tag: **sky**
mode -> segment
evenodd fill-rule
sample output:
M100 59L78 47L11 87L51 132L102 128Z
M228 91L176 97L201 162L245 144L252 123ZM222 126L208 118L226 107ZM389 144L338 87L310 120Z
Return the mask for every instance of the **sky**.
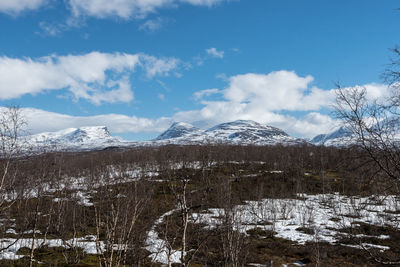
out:
M219 123L242 119L251 120L281 128L292 136L310 138L318 134L330 132L339 125L332 112L337 82L344 86L364 86L370 95L380 97L388 94L388 89L380 77L392 57L390 50L400 43L398 28L400 20L399 2L395 0L201 0L0 0L0 106L20 106L28 125L28 132L32 134L84 126L107 126L111 133L129 140L146 140L154 138L174 122L183 121L204 129Z

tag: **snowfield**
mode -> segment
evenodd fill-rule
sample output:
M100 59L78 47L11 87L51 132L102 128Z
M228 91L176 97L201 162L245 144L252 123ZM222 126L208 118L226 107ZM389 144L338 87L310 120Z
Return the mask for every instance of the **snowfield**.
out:
M400 200L395 196L350 197L337 194L324 194L314 195L298 194L299 199L265 199L260 202L250 201L244 205L236 206L233 211L234 217L238 222L236 230L246 233L250 229L259 228L277 232L275 236L303 244L307 242L312 242L316 240L336 244L343 233L338 230L349 227L354 227L357 223L362 222L378 226L386 226L399 227L400 223ZM217 227L221 222L220 217L226 215L223 209L210 209L203 213L198 213L194 214L196 223L205 223L211 227ZM313 230L316 234L307 234L295 229L305 227ZM377 238L386 238L379 235Z
M235 206L230 215L233 220L234 229L244 234L249 230L257 228L276 232L274 236L293 241L303 245L309 242L327 242L333 245L341 245L356 248L375 248L382 251L390 249L390 247L367 243L362 243L358 245L340 244L340 238L350 236L341 229L358 226L360 222L378 226L391 226L396 228L400 227L400 199L392 195L387 196L353 197L336 194L321 194L315 195L299 194L297 199L264 199L260 201L249 201L244 205ZM150 251L152 260L164 264L168 264L168 249L166 241L162 240L154 230L156 225L162 222L165 216L172 214L178 210L171 210L160 217L147 236L146 249ZM212 208L200 213L192 213L192 223L205 224L208 229L215 228L222 224L222 220L226 212L222 209ZM178 251L170 251L170 262L180 263ZM387 239L391 236L383 235L373 236L353 235L357 238L368 237L379 239ZM305 233L300 229L311 229L313 233Z
M22 239L8 238L0 239L0 259L4 259L15 260L24 257L24 255L17 255L18 250L25 247L29 249L33 247L34 249L45 246L52 247L65 247L63 248L75 247L82 248L86 253L91 254L97 254L98 252L96 246L96 237L92 235L85 237L67 240L55 239L44 239L38 238L34 240L31 238L20 238ZM99 241L99 249L104 248L104 243L101 241Z

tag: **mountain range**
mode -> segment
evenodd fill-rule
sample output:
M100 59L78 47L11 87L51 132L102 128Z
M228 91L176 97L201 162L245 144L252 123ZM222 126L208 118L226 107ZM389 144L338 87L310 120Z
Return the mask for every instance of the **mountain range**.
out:
M47 132L23 137L24 144L35 150L41 149L54 150L66 150L73 151L106 149L112 147L157 146L171 144L185 145L194 144L222 144L245 145L274 145L278 144L285 145L311 144L331 146L341 146L346 144L351 139L351 134L343 128L341 128L329 134L318 135L310 141L303 139L292 137L282 130L278 128L262 124L249 120L239 120L235 121L219 124L206 130L203 130L187 123L179 122L173 123L168 129L153 140L137 142L123 140L117 137L112 137L106 126L101 126L74 128L70 128L55 132Z
M160 143L185 144L219 144L217 143L230 144L257 145L267 145L282 144L287 145L304 143L305 140L292 137L280 129L248 120L238 120L236 121L219 124L207 130L202 130L186 123L175 123L163 133L154 140Z

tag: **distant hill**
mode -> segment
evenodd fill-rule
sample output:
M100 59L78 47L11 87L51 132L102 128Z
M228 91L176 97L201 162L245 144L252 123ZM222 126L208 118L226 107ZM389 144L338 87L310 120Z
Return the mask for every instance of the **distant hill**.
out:
M335 146L347 146L351 144L354 144L355 141L353 136L351 132L343 127L340 127L340 128L328 134L321 134L314 137L310 142L316 145Z

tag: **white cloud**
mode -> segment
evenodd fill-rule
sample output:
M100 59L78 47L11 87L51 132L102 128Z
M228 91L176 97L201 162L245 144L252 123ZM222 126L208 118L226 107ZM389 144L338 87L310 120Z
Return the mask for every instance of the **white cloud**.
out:
M202 6L206 6L210 7L220 3L224 1L225 0L180 0L181 2L188 3L192 5Z
M203 107L199 110L183 111L176 113L173 117L175 121L185 121L209 126L218 123L240 119L254 120L263 123L269 124L283 129L289 133L297 136L312 137L316 134L321 133L328 132L332 130L336 122L328 116L317 112L322 108L329 107L335 97L334 90L324 90L311 86L311 82L315 79L311 76L300 77L295 72L283 70L266 74L259 74L251 73L233 76L228 79L228 85L224 90L212 89L195 92L194 97L198 99L202 97L215 93L221 94L222 100L216 101L202 101ZM304 112L310 112L302 116L290 115L299 111Z
M162 18L158 17L157 19L151 19L144 22L144 23L139 26L139 30L150 32L153 32L160 29L163 25L164 22Z
M35 32L38 34L42 36L46 36L47 35L52 36L56 36L68 28L66 25L62 24L52 23L48 23L44 21L41 21L39 24L41 31Z
M390 93L391 87L387 86L387 85L375 83L371 83L363 86L364 87L366 91L366 95L368 99L368 100L372 101L380 99L384 99L386 100L390 95Z
M207 97L211 95L219 93L219 89L214 88L212 89L207 89L199 91L194 93L193 95L195 99L195 100L199 100L203 98L203 97Z
M316 112L311 112L300 118L296 118L292 116L284 116L284 120L278 123L275 123L275 126L284 129L292 134L296 134L298 136L304 137L311 138L319 134L325 133L329 133L335 130L339 125L339 121L327 115Z
M144 68L148 77L151 78L155 76L168 76L171 71L176 69L180 63L181 63L179 59L173 58L159 58L152 56L141 54L140 56L142 65ZM175 73L175 74L179 76L179 74Z
M26 58L21 59L5 57L0 57L0 99L10 99L17 98L26 94L36 94L44 92L48 90L55 90L68 89L73 95L76 100L85 99L97 105L103 102L130 102L134 96L131 90L130 77L137 67L141 67L149 78L162 75L167 75L178 66L179 60L172 58L164 58L162 59L143 54L104 53L96 52L92 52L87 54L61 56L53 55L36 59Z
M251 73L229 77L229 86L223 90L223 95L227 101L234 103L246 103L253 109L263 108L270 111L279 110L288 110L292 111L305 110L315 110L330 103L334 97L334 90L324 90L313 87L310 88L310 84L314 79L312 76L300 77L295 72L283 70L269 73L270 74L259 74Z
M68 127L90 126L99 124L108 126L112 132L120 133L135 132L160 132L168 128L173 121L182 121L191 123L204 128L212 126L218 123L242 119L251 120L281 128L290 134L294 136L311 138L317 134L331 132L338 126L338 121L326 114L335 98L335 89L323 90L312 86L313 76L300 77L294 72L283 70L266 74L258 74L252 73L233 76L228 79L227 87L221 90L216 88L199 91L193 95L196 100L201 100L202 108L195 110L180 111L169 117L161 117L157 119L151 119L115 114L106 114L97 116L77 117L37 110L29 109L29 121L34 132L58 130ZM367 91L376 96L385 96L388 89L384 85L376 84L366 84ZM202 97L218 94L220 101L204 101ZM84 77L90 77L86 73ZM120 84L118 88L124 88Z
M206 6L211 7L226 0L69 0L69 6L74 17L89 16L98 18L117 17L124 19L137 18L145 18L148 14L157 12L158 9L166 7L177 7L180 3L184 3L199 6Z
M212 47L214 48L210 48L206 49L206 53L211 56L217 58L223 58L224 56L224 51L218 51L216 48Z
M311 75L302 77L291 71L282 70L264 74L250 73L229 77L227 87L221 90L217 89L208 89L196 92L193 95L196 101L212 94L220 94L221 100L215 101L200 101L203 105L202 109L177 112L173 117L174 121L181 121L194 123L200 125L211 126L215 124L239 119L252 120L278 127L295 136L311 138L317 134L330 132L340 125L338 121L325 113L330 112L335 101L336 89L324 90L311 85L314 79ZM389 95L389 88L383 84L371 83L362 86L366 89L368 99L383 99Z
M88 126L98 126L103 125L108 127L111 132L116 133L128 133L161 132L168 128L174 121L180 121L195 122L196 117L189 117L201 114L196 110L185 112L186 114L178 113L171 117L161 117L156 119L152 119L118 114L107 114L91 116L73 116L31 108L23 108L22 113L28 124L28 133L33 134L48 131L56 131L68 128ZM232 117L226 117L222 118L224 122L239 119L249 119L257 121L261 123L268 123L286 130L290 130L299 136L312 137L316 134L332 131L336 122L328 116L317 113L311 113L303 118L297 119L293 117L272 113L265 114L264 121L260 120L248 115L238 116L236 112ZM208 127L221 122L214 116L210 116L207 121L203 121L203 126ZM234 112L235 108L229 110ZM204 115L204 111L202 111L201 115Z
M173 0L69 0L69 5L71 9L72 13L75 17L86 16L91 16L99 18L112 17L119 17L123 19L128 19L132 17L143 17L150 13L154 13L156 9L164 6L172 4Z
M21 12L31 10L35 10L43 6L49 0L1 0L0 3L0 12L2 12L13 15L17 15Z
M56 113L33 108L22 108L22 113L28 124L28 133L33 134L48 131L56 131L69 128L88 126L107 126L112 133L126 133L155 132L153 131L159 132L168 127L173 122L168 118L150 119L118 114L107 114L92 116L72 116L64 114Z

